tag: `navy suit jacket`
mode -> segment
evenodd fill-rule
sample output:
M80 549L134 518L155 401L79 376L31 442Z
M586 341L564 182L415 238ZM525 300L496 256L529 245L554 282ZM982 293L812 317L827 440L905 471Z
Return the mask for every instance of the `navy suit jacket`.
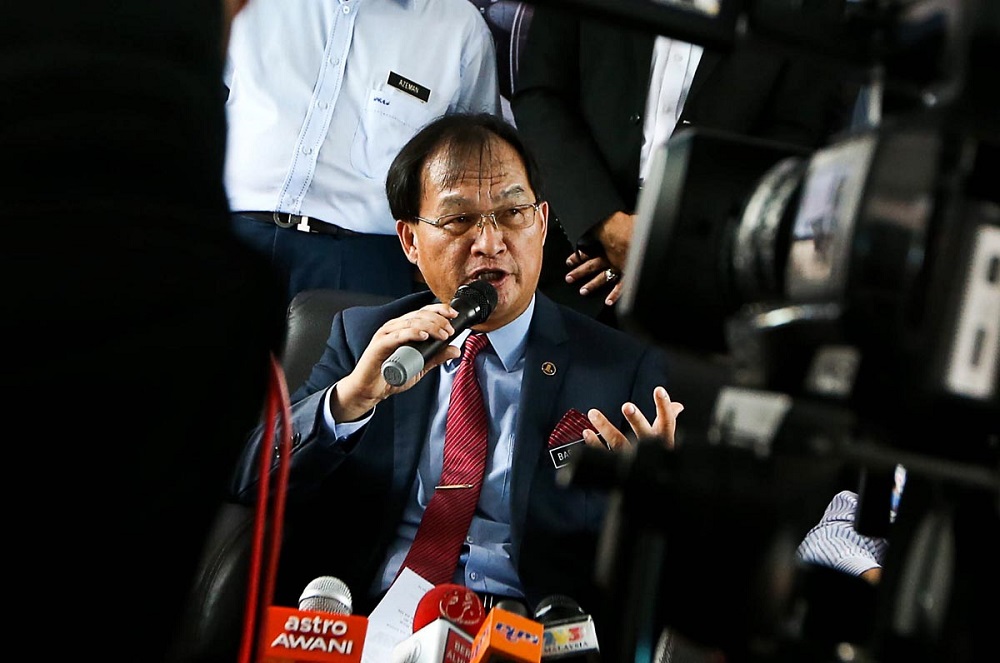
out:
M336 444L323 422L323 391L352 370L375 332L384 322L434 301L430 292L414 294L384 305L346 309L335 316L326 349L304 385L292 397L293 446L285 529L276 603L295 606L298 594L312 578L326 574L343 579L355 595L355 612L368 613L378 598L367 594L393 536L410 493L434 404L439 371L432 371L413 387L378 404L369 423L344 444ZM601 602L593 582L597 540L607 507L606 491L560 487L546 446L558 420L572 407L583 412L598 407L624 431L631 431L619 410L625 401L632 401L653 421L653 387L667 384L666 356L657 348L560 305L539 293L528 336L511 475L511 505L515 563L531 608L543 597L558 593L570 596L595 611ZM251 500L262 435L258 429L250 442L236 481L240 499ZM555 366L555 372L542 370L543 365Z

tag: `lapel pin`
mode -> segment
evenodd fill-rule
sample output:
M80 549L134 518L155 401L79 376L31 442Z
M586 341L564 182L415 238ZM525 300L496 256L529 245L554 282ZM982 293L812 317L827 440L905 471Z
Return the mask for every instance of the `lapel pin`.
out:
M547 361L542 364L541 369L543 373L547 376L553 376L556 372L556 366L551 362Z

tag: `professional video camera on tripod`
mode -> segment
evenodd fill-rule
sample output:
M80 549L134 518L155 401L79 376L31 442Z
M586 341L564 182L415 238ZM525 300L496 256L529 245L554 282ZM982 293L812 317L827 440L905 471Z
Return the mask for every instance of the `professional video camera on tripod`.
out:
M795 147L692 128L676 133L657 154L642 196L618 314L626 328L666 345L729 355L734 379L719 392L708 429L684 432L684 444L669 452L657 440L640 440L634 454L617 457L587 448L568 469L567 483L612 487L617 502L606 528L598 575L621 616L624 651L611 653L610 661L651 662L664 633L676 634L736 661L1000 661L996 599L1000 592L1000 282L1000 91L993 68L1000 50L1000 3L993 0L551 0L556 3L715 48L753 38L824 61L867 84L870 118L811 155ZM855 528L862 534L887 538L890 545L881 583L861 590L850 577L818 580L794 558L795 543L845 467L855 473L860 501ZM892 502L897 468L906 468L905 493Z

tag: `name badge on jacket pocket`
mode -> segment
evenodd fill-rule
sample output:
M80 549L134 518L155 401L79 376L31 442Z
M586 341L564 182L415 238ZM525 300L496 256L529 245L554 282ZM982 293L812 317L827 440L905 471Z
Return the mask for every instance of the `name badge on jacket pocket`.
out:
M582 438L575 441L554 447L549 449L549 453L555 468L559 469L569 464L572 457L585 444Z
M390 71L387 81L387 84L408 94L424 102L428 101L431 91L427 88L416 83L394 72Z

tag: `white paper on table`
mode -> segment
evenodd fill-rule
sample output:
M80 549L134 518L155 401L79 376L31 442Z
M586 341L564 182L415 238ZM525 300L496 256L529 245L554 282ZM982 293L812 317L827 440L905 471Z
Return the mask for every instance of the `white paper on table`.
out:
M384 663L389 660L393 647L413 634L413 620L416 608L420 600L434 585L413 571L409 567L405 567L387 591L382 599L369 615L367 632L361 658L361 663Z

